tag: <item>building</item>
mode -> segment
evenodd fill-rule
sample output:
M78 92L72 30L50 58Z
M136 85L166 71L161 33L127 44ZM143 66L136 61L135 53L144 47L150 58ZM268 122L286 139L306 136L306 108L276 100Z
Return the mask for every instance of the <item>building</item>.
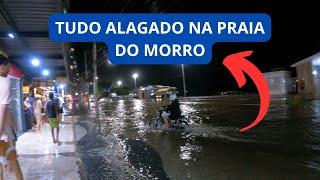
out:
M297 71L297 78L298 90L300 94L319 95L320 95L320 52L317 53L298 62L292 65L291 66L291 67L295 67Z
M151 85L144 87L140 87L137 92L137 95L139 99L151 99L162 100L166 98L168 98L169 95L173 93L177 93L177 89L178 88L174 87L159 85Z
M291 73L288 71L273 71L275 72L271 72L263 73L263 74L266 79L267 80L270 92L270 95L284 95L289 93L293 91L294 90L293 86L293 82L291 77Z

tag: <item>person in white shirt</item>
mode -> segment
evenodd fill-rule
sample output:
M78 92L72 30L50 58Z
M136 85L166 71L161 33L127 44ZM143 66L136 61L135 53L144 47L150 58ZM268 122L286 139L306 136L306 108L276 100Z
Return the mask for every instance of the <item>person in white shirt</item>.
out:
M3 180L3 169L8 166L9 171L14 171L17 180L22 180L23 178L19 163L17 159L17 154L15 148L15 143L16 139L15 134L15 122L11 113L10 108L11 98L10 94L11 90L10 85L10 81L7 77L9 72L9 62L8 58L1 54L0 55L0 180Z

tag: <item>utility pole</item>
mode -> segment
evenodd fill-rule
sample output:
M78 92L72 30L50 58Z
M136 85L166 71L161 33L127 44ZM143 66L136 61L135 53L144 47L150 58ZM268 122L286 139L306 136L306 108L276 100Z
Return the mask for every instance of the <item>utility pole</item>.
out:
M186 88L185 75L184 69L184 65L183 64L181 65L182 71L183 83L184 97L188 96L185 94L187 93Z
M87 93L88 99L88 107L90 107L90 100L89 102L90 94L90 85L89 80L88 67L87 56L87 52L85 49L84 53L85 69L85 78L87 91L86 89Z
M96 43L93 43L93 50L92 48L93 56L93 90L96 106L97 108L97 82L98 78L97 73L97 52Z

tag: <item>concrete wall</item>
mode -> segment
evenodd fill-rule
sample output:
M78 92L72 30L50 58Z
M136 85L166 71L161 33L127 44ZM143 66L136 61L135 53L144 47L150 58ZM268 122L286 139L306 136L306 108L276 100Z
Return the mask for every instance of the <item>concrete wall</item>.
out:
M320 96L320 75L319 74L320 72L318 72L318 75L314 77L315 91L315 95Z

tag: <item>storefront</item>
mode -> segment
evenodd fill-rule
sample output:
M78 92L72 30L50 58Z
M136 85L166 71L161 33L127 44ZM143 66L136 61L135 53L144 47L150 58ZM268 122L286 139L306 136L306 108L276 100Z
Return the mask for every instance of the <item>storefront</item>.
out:
M22 87L23 86L22 79L23 75L19 69L15 66L11 64L10 65L10 70L8 78L10 79L11 83L11 95L12 99L11 104L11 109L15 120L17 125L17 133L20 134L24 131L26 130L25 123L25 119L23 107Z
M54 80L50 79L34 78L32 81L32 88L30 88L32 92L33 95L37 94L42 96L47 95L48 97L49 92L53 92L55 91Z

